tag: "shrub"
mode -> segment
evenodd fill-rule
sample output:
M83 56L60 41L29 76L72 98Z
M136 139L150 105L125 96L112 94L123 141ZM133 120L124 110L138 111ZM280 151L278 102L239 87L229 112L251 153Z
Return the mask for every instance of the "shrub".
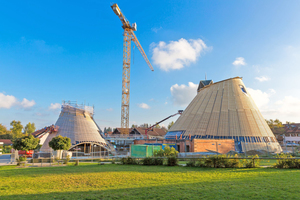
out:
M190 166L192 166L195 164L195 166L200 167L225 168L235 168L242 167L242 166L241 162L237 159L237 155L233 156L227 155L217 155L215 156L205 157L192 162L187 164ZM192 163L194 162L196 163ZM231 158L233 159L230 159Z
M129 157L124 157L126 158L121 158L121 162L122 164L135 165L139 164L139 161L137 159Z
M174 156L169 156L171 157L168 157L167 161L167 165L170 166L174 166L178 165L178 158Z
M279 154L275 157L280 158L284 158L282 159L278 159L276 164L274 166L275 168L279 168L284 169L284 168L288 169L295 168L300 169L300 161L297 159L293 159L294 157L292 155L288 154Z
M257 155L253 156L248 156L248 158L253 158L251 159L244 159L242 162L243 167L250 168L255 168L260 166L260 161L259 159L255 159L255 158L259 158L259 156Z
M143 159L142 160L142 164L145 165L154 165L153 159L148 157L147 157Z
M15 159L17 160L17 165L19 166L22 164L20 163L27 160L27 157L25 156L20 156L19 159ZM24 165L25 167L25 164Z
M190 161L186 163L186 166L189 167L195 167L196 165L196 160L195 159L191 159Z
M156 157L164 157L173 156L177 156L178 152L174 147L170 148L169 146L166 146L164 150L160 149L161 150L155 150L153 155Z
M70 156L68 155L64 160L63 164L68 164L68 163L70 160Z
M154 161L154 165L163 165L164 163L164 159L160 158L152 158Z
M153 154L155 157L164 157L164 150L160 149L161 150L155 150Z
M141 161L143 165L163 165L163 159L161 158L153 158L147 157L143 159L141 160L143 161Z

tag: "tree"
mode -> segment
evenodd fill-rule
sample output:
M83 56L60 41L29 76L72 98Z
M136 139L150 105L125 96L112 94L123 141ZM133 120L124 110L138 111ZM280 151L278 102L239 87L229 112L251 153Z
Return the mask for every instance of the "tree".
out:
M13 127L10 129L13 135L13 138L19 138L23 136L22 132L23 126L20 121L16 121L14 120L9 124Z
M31 135L27 136L24 136L20 138L17 138L13 140L13 148L17 150L22 150L24 151L33 150L37 148L39 144L39 138L35 138Z
M28 135L29 134L33 133L36 129L36 128L34 123L30 123L30 122L25 126L24 130L24 134Z
M177 156L178 152L179 151L175 151L177 150L173 147L169 148L171 147L167 146L163 149L165 150L159 149L161 150L155 150L154 152L154 156L157 157L164 157Z
M56 151L57 150L66 150L70 149L71 145L71 139L67 137L64 137L60 135L57 136L53 138L52 139L49 143L49 145L52 149Z
M158 124L154 127L157 128L161 128L159 124Z
M7 130L7 129L4 125L0 124L0 139L12 139L13 138L10 130Z
M104 133L107 133L107 130L105 126L104 131Z
M168 126L168 131L174 124L173 120L172 122L170 122Z
M107 130L107 132L112 132L112 128L110 127L108 127Z
M271 120L266 120L266 121L273 133L279 135L284 134L284 131L285 133L284 127L282 123L279 119L274 119L276 120L269 119Z

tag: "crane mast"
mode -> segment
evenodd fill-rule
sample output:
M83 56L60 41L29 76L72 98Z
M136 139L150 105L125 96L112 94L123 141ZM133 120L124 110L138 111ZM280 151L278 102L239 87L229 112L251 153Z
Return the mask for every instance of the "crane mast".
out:
M131 26L128 20L127 20L117 4L113 4L111 7L114 12L120 19L123 25L122 28L124 29L123 40L123 61L122 84L122 94L121 117L121 133L124 134L129 134L129 114L130 92L130 67L131 59L130 61L131 55L131 41L133 41L139 50L148 65L153 72L154 70L145 53L143 49L133 31L137 31L136 24L137 23L133 23Z

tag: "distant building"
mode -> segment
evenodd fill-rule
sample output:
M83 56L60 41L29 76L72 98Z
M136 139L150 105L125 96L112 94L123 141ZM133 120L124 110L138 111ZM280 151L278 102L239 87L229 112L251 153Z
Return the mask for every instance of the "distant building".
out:
M0 139L0 142L3 142L3 145L11 145L14 143L9 139Z
M279 143L283 145L285 140L286 143L295 143L300 144L300 123L293 123L291 124L283 124L283 130L279 131L276 129L273 131Z
M49 142L55 137L59 135L70 138L71 140L71 146L69 151L72 151L78 155L83 156L90 155L91 152L115 152L114 148L106 141L100 133L100 129L93 119L93 107L83 105L79 105L76 103L68 102L64 102L61 109L61 112L57 121L55 124L37 131L32 134L36 137L40 138L42 145L40 152L46 153L52 150L49 146Z
M113 134L106 134L105 137L106 140L110 141L111 144L113 144L118 153L122 154L126 154L130 151L129 150L131 144L134 144L134 140L139 139L163 139L167 131L165 128L152 128L154 129L148 131L146 136L146 128L138 127L134 127L136 128L129 128L128 132L130 133L128 134L121 134L123 128L117 128L111 133Z

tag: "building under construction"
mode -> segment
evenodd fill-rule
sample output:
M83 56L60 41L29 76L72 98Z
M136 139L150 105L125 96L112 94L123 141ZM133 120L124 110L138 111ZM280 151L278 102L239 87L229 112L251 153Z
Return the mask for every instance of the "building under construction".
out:
M92 106L78 105L77 103L73 103L69 101L70 102L63 102L60 115L55 125L50 126L40 130L33 133L36 137L40 137L44 142L40 150L42 152L48 152L52 149L49 147L49 143L53 137L55 137L59 135L70 138L72 146L69 150L77 153L77 155L88 155L92 152L114 152L113 147L104 139L100 133L100 129L97 125L93 118L94 111Z
M244 152L252 150L264 150L270 152L274 152L278 153L282 151L281 147L275 137L246 88L240 77L233 78L214 83L210 80L200 81L196 97L192 101L171 128L164 138L169 139L187 139L191 140L196 139L229 139L234 140L235 150L239 152Z

